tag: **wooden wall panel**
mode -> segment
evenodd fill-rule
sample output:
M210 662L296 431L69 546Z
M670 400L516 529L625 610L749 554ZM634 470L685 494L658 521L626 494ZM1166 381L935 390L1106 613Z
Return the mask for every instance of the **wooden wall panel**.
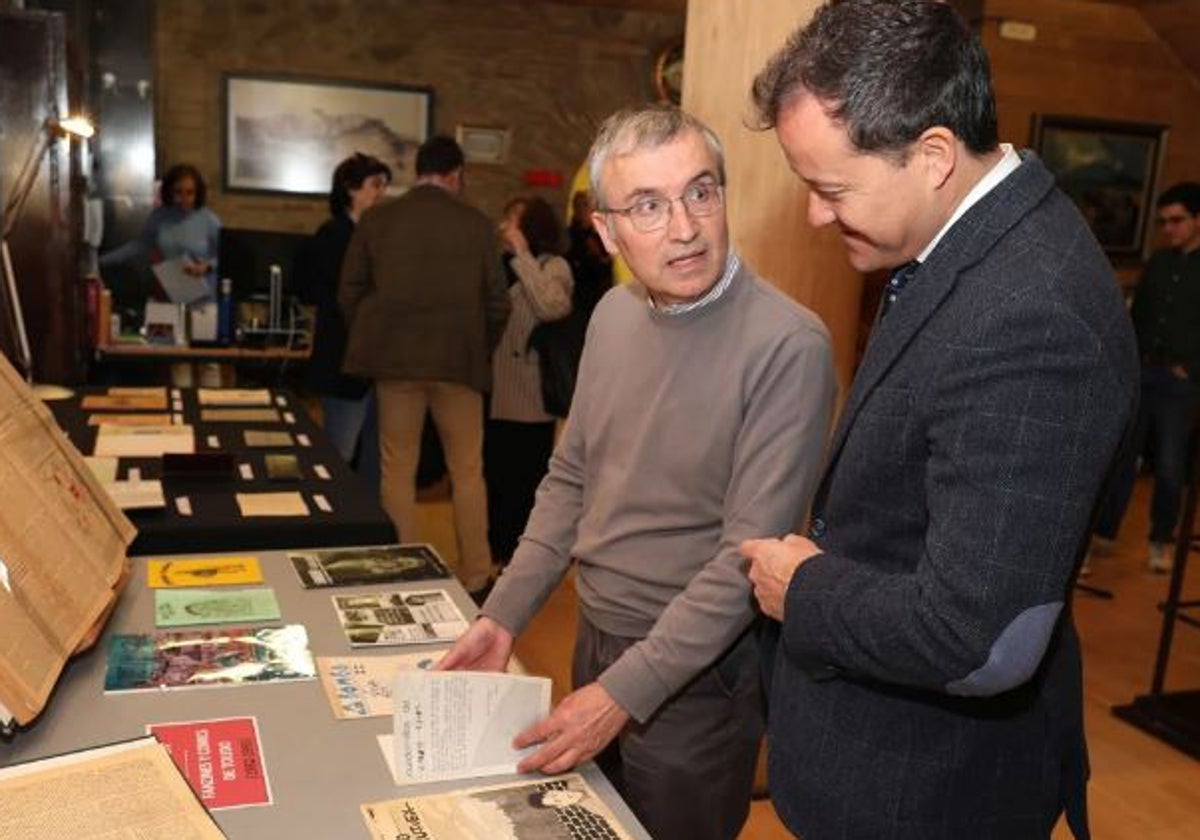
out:
M728 196L732 241L751 266L783 290L821 316L833 335L839 378L844 388L852 373L855 360L862 278L849 264L839 237L834 229L813 230L805 220L807 191L788 169L773 132L756 132L747 128L750 113L749 84L770 55L783 44L787 36L821 4L813 0L756 0L752 3L731 3L724 0L689 0L682 104L716 130L725 145L729 185Z

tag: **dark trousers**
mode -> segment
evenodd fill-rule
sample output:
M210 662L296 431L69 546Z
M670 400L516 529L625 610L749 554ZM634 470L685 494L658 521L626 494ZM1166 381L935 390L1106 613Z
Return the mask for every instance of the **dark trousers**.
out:
M732 840L737 837L748 815L756 761L764 726L756 635L748 631L724 656L671 699L644 724L633 722L595 760L655 840ZM592 682L630 646L640 640L605 634L580 615L573 664L573 682L577 688Z
M1136 422L1126 456L1117 469L1112 488L1101 509L1095 532L1102 537L1115 538L1131 496L1137 472L1137 460L1152 435L1153 443L1154 486L1150 512L1151 527L1150 540L1157 542L1170 542L1179 514L1182 493L1186 477L1188 436L1192 404L1192 387L1189 380L1176 377L1167 366L1143 365L1141 372L1140 403Z
M511 559L532 510L537 487L547 471L554 441L554 423L528 423L488 419L485 427L484 444L484 465L489 519L488 536L493 560L503 565Z

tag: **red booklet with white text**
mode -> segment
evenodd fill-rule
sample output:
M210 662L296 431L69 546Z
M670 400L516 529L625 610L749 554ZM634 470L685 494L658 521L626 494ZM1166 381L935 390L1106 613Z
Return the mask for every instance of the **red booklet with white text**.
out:
M272 801L256 721L253 717L232 718L147 725L147 730L167 747L173 759L203 804L210 810L260 805L269 805Z

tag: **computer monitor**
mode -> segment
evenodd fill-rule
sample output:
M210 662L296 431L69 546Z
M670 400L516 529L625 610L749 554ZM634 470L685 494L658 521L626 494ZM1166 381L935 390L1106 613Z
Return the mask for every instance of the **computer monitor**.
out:
M309 236L305 234L231 228L222 228L220 232L218 262L218 277L232 280L232 296L236 303L255 297L267 298L270 293L271 266L279 266L282 274L284 295L294 294L293 278L295 261L300 247Z

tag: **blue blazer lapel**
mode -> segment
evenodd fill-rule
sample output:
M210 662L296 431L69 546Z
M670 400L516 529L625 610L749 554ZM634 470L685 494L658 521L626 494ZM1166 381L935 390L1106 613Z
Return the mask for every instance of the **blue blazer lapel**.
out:
M827 471L832 467L861 406L953 287L958 275L957 271L937 271L936 267L927 263L921 265L910 280L903 293L882 321L877 321L872 331L862 362L853 379L852 386L832 440Z
M825 472L827 477L832 471L855 417L865 401L954 287L960 274L984 258L996 242L1032 210L1054 186L1053 177L1032 152L1024 152L1022 165L972 207L955 223L912 277L884 320L876 322L862 362L854 377L851 389L832 439Z

